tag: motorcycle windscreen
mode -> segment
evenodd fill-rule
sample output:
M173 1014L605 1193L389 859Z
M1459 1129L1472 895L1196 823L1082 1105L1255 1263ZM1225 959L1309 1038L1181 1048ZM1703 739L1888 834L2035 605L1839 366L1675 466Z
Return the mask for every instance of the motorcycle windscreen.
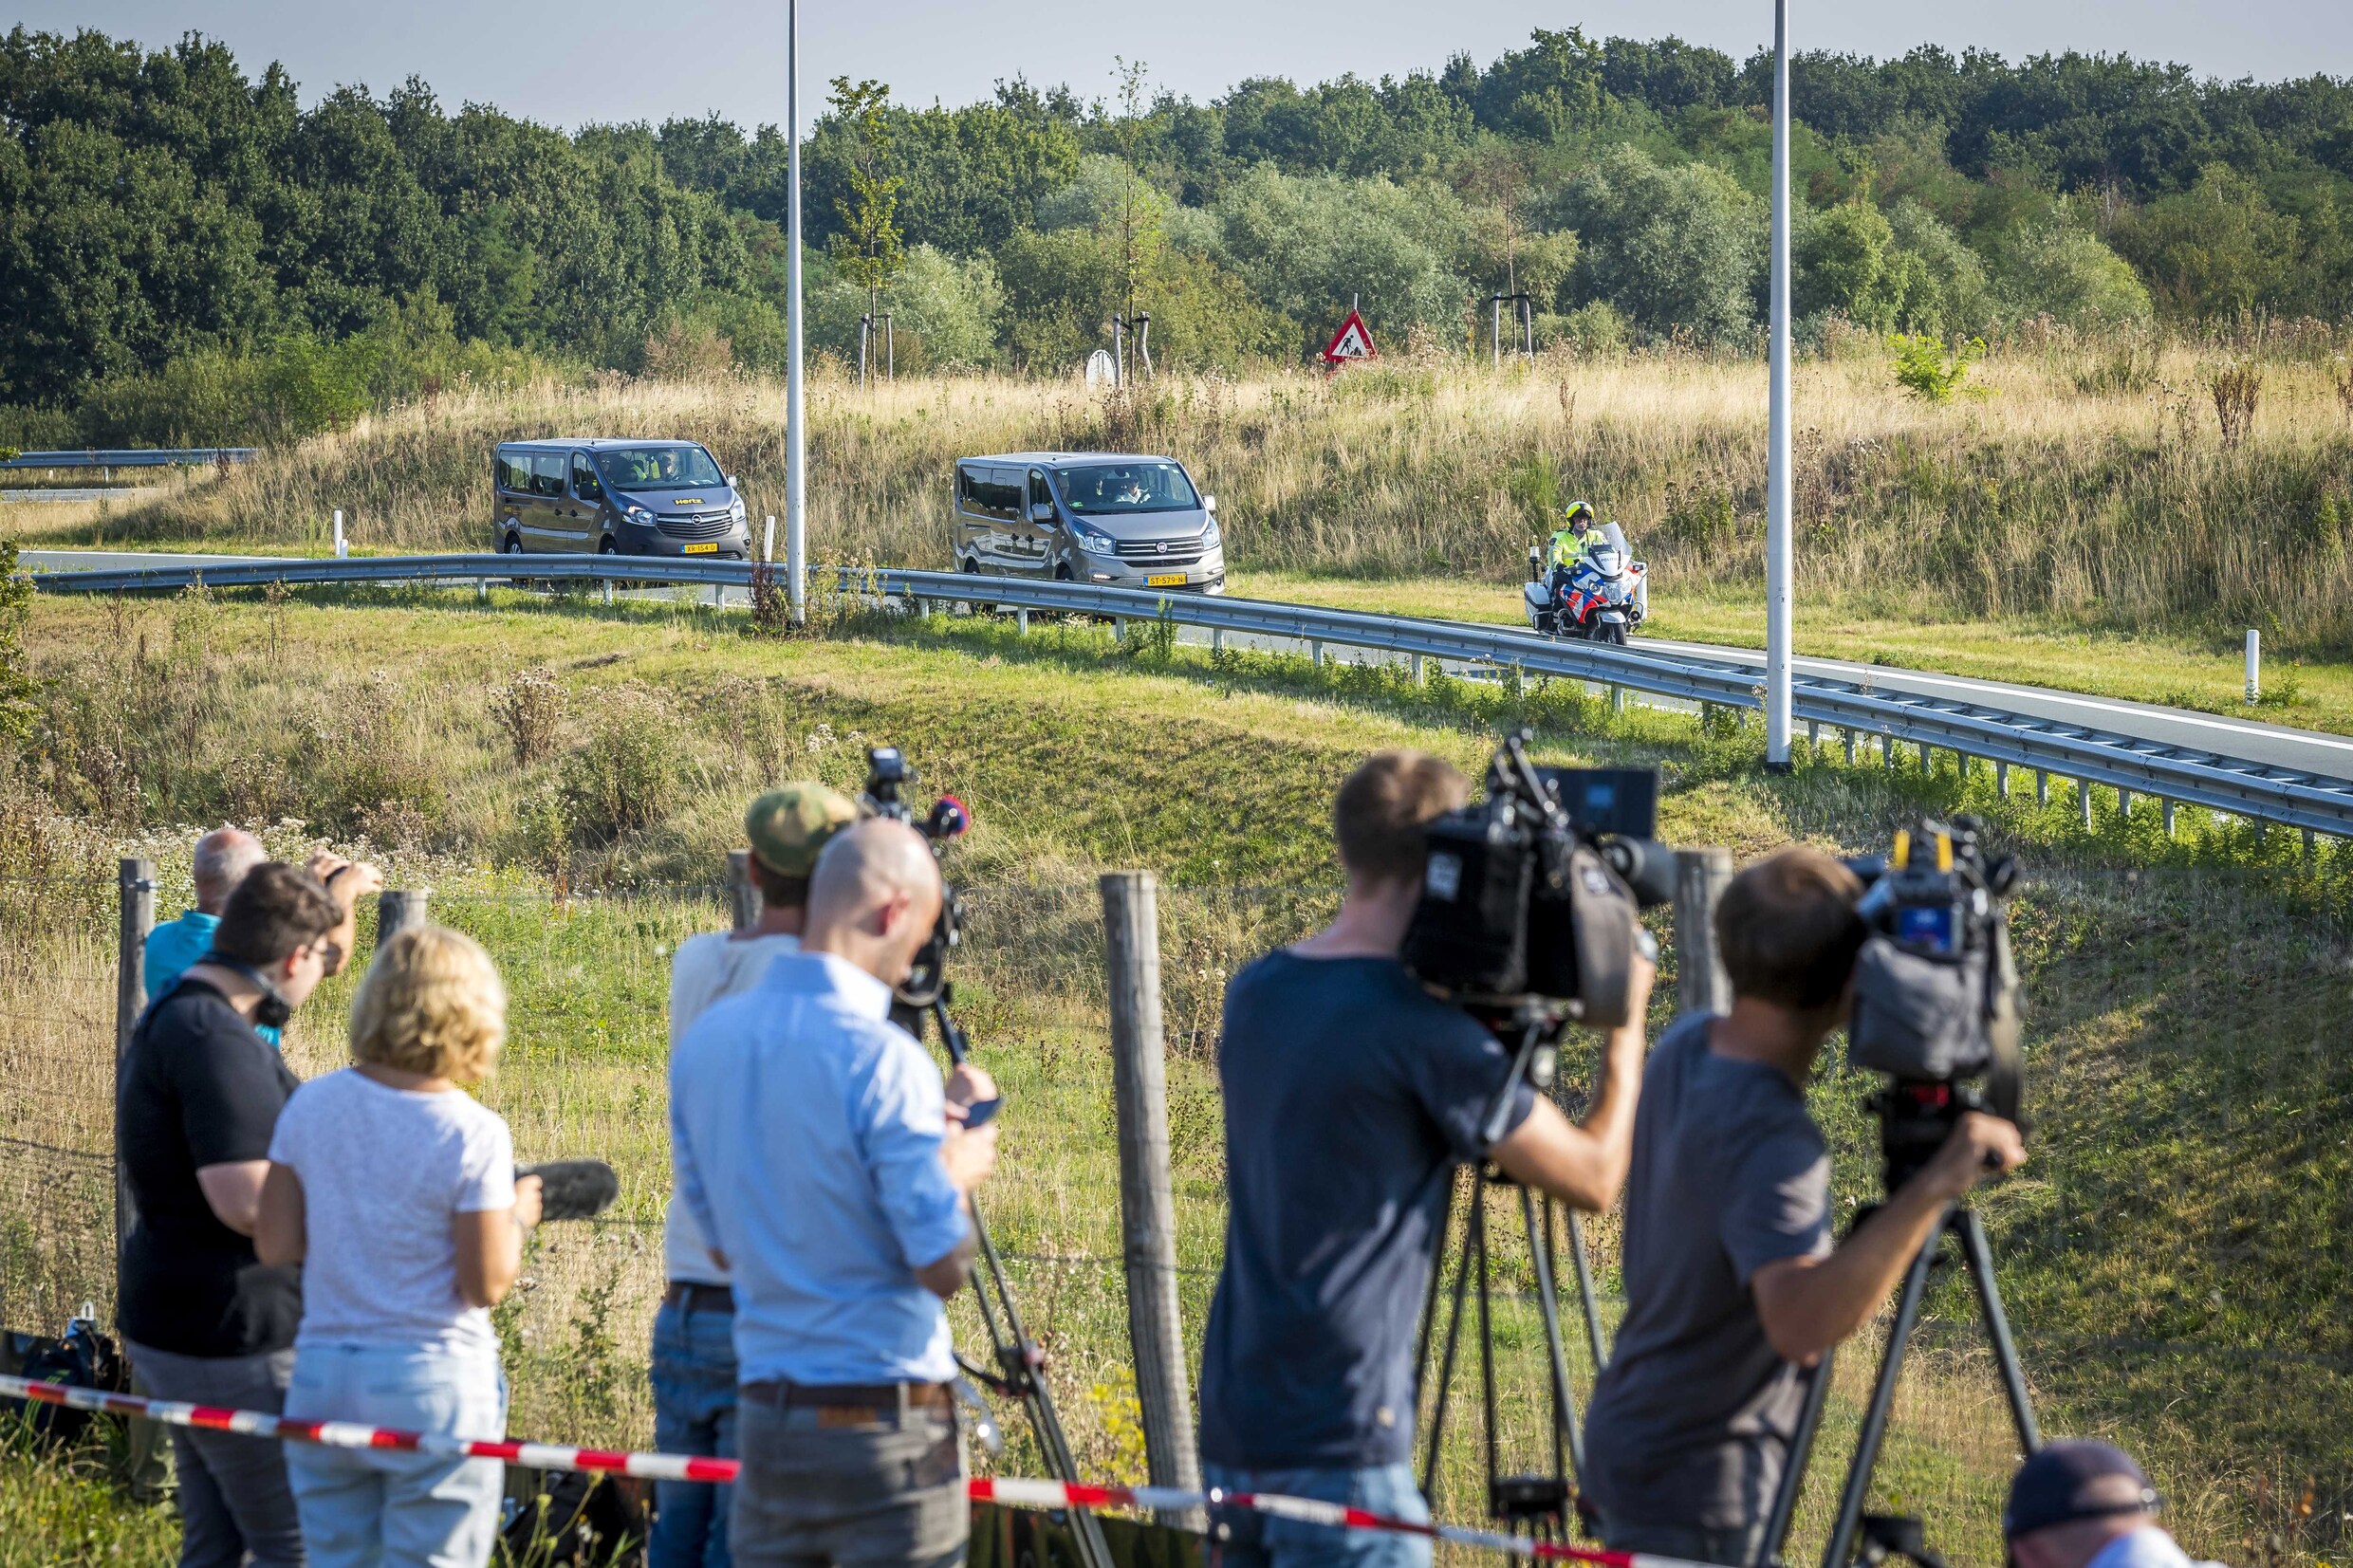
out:
M1613 521L1602 529L1604 542L1589 550L1587 557L1597 571L1605 578L1616 578L1622 574L1631 558L1630 546L1619 524Z

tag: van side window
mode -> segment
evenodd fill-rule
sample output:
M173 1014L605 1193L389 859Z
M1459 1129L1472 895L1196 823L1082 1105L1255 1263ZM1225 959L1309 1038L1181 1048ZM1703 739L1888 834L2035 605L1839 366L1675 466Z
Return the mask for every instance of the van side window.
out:
M997 515L1008 520L1018 521L1022 516L1023 472L1016 469L1000 469L994 471L994 499Z
M561 497L564 493L565 460L564 453L536 452L529 454L533 476L533 493L547 497Z
M601 482L590 459L585 453L576 452L571 455L571 470L574 494L582 500L602 500L603 493Z
M974 490L973 470L960 465L955 473L956 498L959 509L970 512L978 510Z
M1028 506L1032 508L1042 506L1051 507L1052 499L1047 477L1042 471L1032 470L1028 476Z
M531 490L531 480L527 457L502 451L497 453L495 466L497 485L503 489L527 494Z

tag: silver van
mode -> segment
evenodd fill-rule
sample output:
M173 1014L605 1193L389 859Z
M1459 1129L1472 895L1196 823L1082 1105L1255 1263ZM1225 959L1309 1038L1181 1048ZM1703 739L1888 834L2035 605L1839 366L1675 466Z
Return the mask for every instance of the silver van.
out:
M1023 452L959 460L956 467L954 548L957 570L971 574L1022 576L1134 588L1165 588L1221 595L1225 588L1225 566L1214 496L1201 496L1181 463L1164 456L1086 452Z
M686 440L597 439L501 442L495 449L493 470L499 550L508 554L568 552L657 556L701 556L747 561L750 553L746 506L733 481L705 447Z

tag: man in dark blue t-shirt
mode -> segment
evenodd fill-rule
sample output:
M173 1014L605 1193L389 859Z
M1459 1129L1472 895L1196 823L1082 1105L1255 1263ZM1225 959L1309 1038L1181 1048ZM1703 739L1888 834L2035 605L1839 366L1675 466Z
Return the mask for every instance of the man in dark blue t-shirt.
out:
M1230 1207L1225 1261L1209 1319L1201 1382L1201 1455L1212 1486L1304 1496L1427 1521L1410 1466L1417 1405L1415 1338L1454 1172L1461 1164L1489 1158L1514 1179L1590 1211L1612 1204L1626 1172L1644 1040L1639 1022L1610 1034L1590 1113L1582 1128L1523 1082L1515 1086L1505 1135L1483 1146L1479 1126L1510 1072L1510 1054L1483 1026L1422 990L1398 960L1423 877L1425 824L1468 799L1468 781L1449 764L1421 752L1383 751L1367 760L1339 790L1333 826L1348 887L1340 913L1325 931L1246 967L1229 987L1220 1051ZM1249 1516L1230 1520L1227 1568L1418 1568L1431 1560L1427 1540ZM1643 1017L1652 970L1638 958L1631 1016Z

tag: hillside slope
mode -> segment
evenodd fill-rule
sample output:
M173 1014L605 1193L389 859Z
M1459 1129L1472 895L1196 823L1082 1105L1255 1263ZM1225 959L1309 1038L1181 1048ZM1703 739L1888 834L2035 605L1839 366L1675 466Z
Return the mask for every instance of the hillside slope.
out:
M1573 497L1621 520L1654 567L1655 591L1669 615L1678 596L1739 600L1760 581L1765 466L1764 375L1750 362L1648 357L1598 362L1554 358L1503 376L1397 362L1324 379L1168 379L1123 397L1090 395L1074 384L980 378L912 378L868 390L823 379L811 389L810 545L820 559L945 565L953 460L999 451L1103 447L1174 453L1219 501L1232 556L1243 568L1325 576L1509 583L1524 571L1526 544ZM1986 398L1936 407L1900 395L1877 351L1802 364L1796 382L1797 581L1803 601L1846 613L1931 621L2011 620L2234 641L2248 625L2264 628L2276 653L2338 658L2353 648L2353 424L2325 360L2282 353L2262 363L2258 407L2242 444L2223 441L2204 388L2230 356L2174 346L2134 379L2111 385L2089 348L2003 357L1981 371ZM783 394L773 382L732 378L705 382L541 383L526 392L436 396L127 507L6 520L20 539L322 548L339 507L360 549L480 548L490 543L489 450L498 438L601 434L691 436L705 441L747 485L755 516L783 509Z

